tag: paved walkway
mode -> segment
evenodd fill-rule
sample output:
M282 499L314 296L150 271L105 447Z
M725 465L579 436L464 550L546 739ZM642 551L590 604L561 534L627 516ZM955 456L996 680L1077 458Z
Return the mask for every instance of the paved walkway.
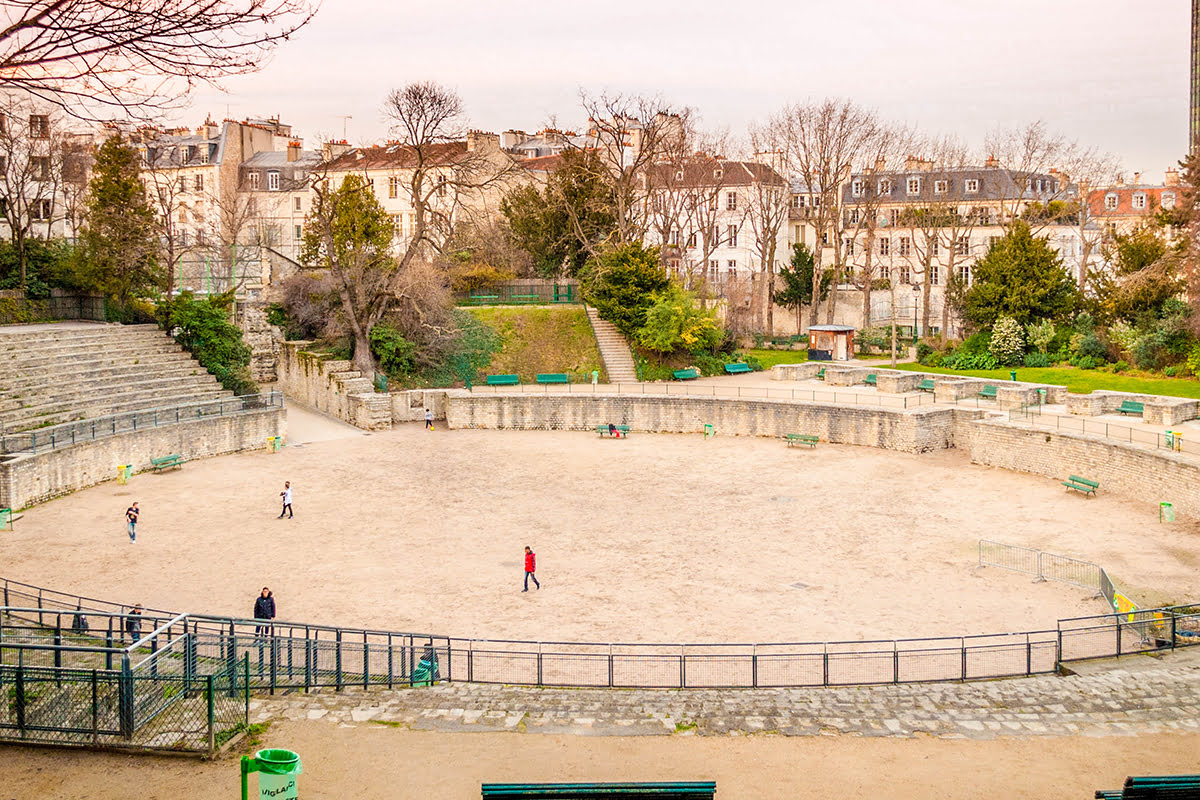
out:
M550 689L472 684L449 684L411 690L356 690L297 693L252 699L251 721L323 719L350 726L380 724L419 730L486 731L627 736L648 735L743 735L913 737L929 736L952 739L987 739L1040 736L1103 736L1182 731L1200 732L1200 651L1200 647L1161 658L1144 656L1079 665L1079 674L964 683L917 684L838 688L759 690L642 690Z

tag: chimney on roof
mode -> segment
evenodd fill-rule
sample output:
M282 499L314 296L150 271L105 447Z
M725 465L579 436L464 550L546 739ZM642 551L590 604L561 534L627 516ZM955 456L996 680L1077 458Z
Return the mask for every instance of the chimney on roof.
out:
M504 149L510 149L522 143L527 140L528 136L524 130L510 130L501 133L501 144Z
M1164 181L1164 185L1170 187L1175 187L1179 185L1179 178L1177 170L1173 168L1168 168L1166 171Z
M325 142L322 146L322 157L323 161L331 161L348 152L350 148L346 140L335 141Z
M998 167L998 161L994 155L989 155L985 162L985 167L994 169L994 168Z
M482 131L472 130L467 132L467 150L470 152L482 152L495 151L500 149L500 137L496 134Z
M1136 186L1141 184L1141 173L1135 171L1133 176L1133 180L1132 185Z
M905 161L905 171L912 171L918 169L920 164L920 160L918 157L911 155L907 155Z
M886 167L886 158L880 157L876 159L874 167L874 172L879 173L885 171Z
M292 140L288 142L287 149L287 162L293 162L297 160L301 151L301 141Z

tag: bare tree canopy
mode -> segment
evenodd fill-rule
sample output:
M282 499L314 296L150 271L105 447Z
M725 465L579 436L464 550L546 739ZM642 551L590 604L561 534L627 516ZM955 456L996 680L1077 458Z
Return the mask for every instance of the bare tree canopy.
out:
M122 111L142 119L178 104L199 84L216 85L224 77L258 71L276 46L313 18L320 0L0 0L0 89L22 89L79 117L95 118L105 112Z

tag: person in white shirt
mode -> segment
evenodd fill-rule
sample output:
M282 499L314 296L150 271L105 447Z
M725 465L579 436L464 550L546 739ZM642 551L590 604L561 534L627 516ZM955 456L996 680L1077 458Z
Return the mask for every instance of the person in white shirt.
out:
M278 518L283 518L285 514L291 519L293 515L292 510L292 490L289 482L285 482L285 488L280 494L282 501L282 511Z
M434 426L433 424L434 418L433 412L429 409L425 409L424 415L425 419L425 426L427 430L433 430Z

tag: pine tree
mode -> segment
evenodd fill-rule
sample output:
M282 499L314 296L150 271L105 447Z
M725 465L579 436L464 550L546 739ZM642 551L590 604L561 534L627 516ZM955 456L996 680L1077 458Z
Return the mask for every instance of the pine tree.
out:
M1060 256L1049 246L1046 237L1035 237L1026 222L1018 221L1012 225L1007 234L992 245L987 254L972 267L974 282L964 298L964 315L971 322L981 328L991 327L999 317L1010 317L1023 326L1046 319L1061 319L1076 311L1079 295L1073 279L1063 267Z
M98 149L88 190L82 253L84 261L81 271L92 286L117 301L125 319L130 319L133 299L160 291L163 275L159 259L159 242L156 219L139 176L139 156L137 150L114 135Z

